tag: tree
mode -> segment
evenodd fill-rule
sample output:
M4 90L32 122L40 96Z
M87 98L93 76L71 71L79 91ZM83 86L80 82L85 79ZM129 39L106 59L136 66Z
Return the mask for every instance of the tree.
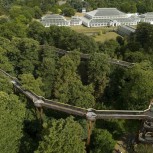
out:
M152 153L152 149L153 149L151 145L142 144L138 144L135 148L135 152L138 153Z
M10 17L13 18L17 17L20 13L21 15L22 9L21 11L21 6L12 6L10 10L9 11Z
M37 72L38 74L42 79L43 85L44 83L43 90L45 93L45 97L47 98L51 98L53 95L53 90L55 79L56 63L57 65L58 58L55 51L55 48L51 47L46 45L46 46L43 47L40 54L41 54L41 58L40 56L41 62L39 63L41 63L39 67Z
M4 51L3 50L4 54L3 55L7 56L4 58L8 58L9 64L10 65L11 63L15 70L17 65L18 65L18 61L19 51L12 42L8 39L1 37L0 38L0 45L1 47ZM8 70L7 68L6 70Z
M100 43L99 46L99 51L109 55L109 56L113 58L115 56L115 52L116 50L119 46L118 42L114 40L110 40L108 41L103 42L105 43Z
M9 61L6 55L6 51L0 47L0 68L8 72L12 72L13 71L13 67Z
M55 46L58 48L64 49L69 51L76 50L77 50L84 53L92 53L97 51L98 49L97 43L94 40L94 39L83 34L79 34L76 32L72 30L68 27L65 27L51 26L47 32L48 44L53 44L52 42L50 43L50 39L51 37L54 41L54 47Z
M75 15L75 10L73 8L69 7L66 6L66 7L62 9L62 13L66 16L70 17Z
M84 87L80 79L80 78L76 72L77 70L77 68L80 62L80 56L78 55L73 57L74 61L72 59L69 55L64 55L60 60L58 64L57 72L56 77L54 90L55 98L59 100L58 101L82 107L88 108L93 107L95 102L92 93L93 93L93 89L91 85L85 86Z
M83 5L83 1L81 0L67 0L67 3L70 5L72 5L70 6L80 12L82 11Z
M124 40L121 36L117 36L116 39L116 40L120 45L120 46L124 45Z
M35 6L34 9L34 16L36 19L40 19L43 13L42 13L41 9L37 6Z
M10 94L10 95L4 92L0 91L0 130L0 148L1 152L6 153L10 152L11 150L11 153L15 153L19 152L20 140L23 135L22 128L23 130L23 123L25 115L25 107L23 103L18 99L18 97L12 94Z
M14 19L21 15L25 17L26 18L28 22L26 23L29 23L32 19L34 17L34 13L33 9L25 6L22 7L22 6L13 5L10 10L9 13L10 17L13 19Z
M27 26L24 24L20 22L18 22L14 20L14 21L7 22L1 25L0 26L0 36L10 39L10 40L14 37L18 37L22 38L26 37L26 32Z
M92 55L89 61L88 75L89 79L89 83L92 83L94 88L94 94L95 98L101 98L103 94L105 88L109 80L110 66L108 59L109 61L109 59L107 55L102 53L96 53Z
M51 12L54 14L59 14L63 11L60 9L60 6L56 4L57 5L53 5L51 8Z
M124 56L124 60L127 61L135 63L138 62L138 63L144 61L144 60L148 60L149 59L147 54L144 53L139 51L133 52L127 51Z
M135 35L136 40L134 41L139 42L142 46L142 47L148 51L150 47L152 50L153 48L153 43L152 45L153 37L153 26L151 24L147 23L142 23L140 24L139 24L136 30Z
M44 94L41 89L41 88L43 85L42 80L41 82L41 78L39 78L35 79L32 74L22 74L21 76L20 74L21 83L23 87L24 88L28 90L32 91L39 95L43 96Z
M5 93L11 94L12 92L12 84L11 84L9 79L3 74L0 72L0 91L7 92Z
M42 141L40 141L38 148L39 149L34 152L36 153L85 153L85 144L82 140L82 136L83 132L82 128L78 122L74 121L73 117L70 117L66 119L53 120L49 123L45 123L43 124L44 128L44 132L42 136Z
M129 12L133 13L137 12L136 2L135 4L135 2L129 3L131 2L124 2L126 3L122 3L120 6L121 10L125 12Z
M36 21L31 22L29 25L29 29L28 27L27 33L28 37L29 37L37 41L41 44L45 44L43 43L47 42L46 33L47 30L45 28L42 24Z
M92 142L91 146L93 153L112 153L113 150L115 145L115 141L113 140L112 136L107 130L97 129L95 131L94 129L91 139L91 144Z
M122 109L132 109L130 110L136 109L140 109L144 110L144 109L148 108L150 99L153 97L153 92L152 94L153 88L153 84L152 80L153 76L153 71L150 63L148 62L142 62L139 64L134 64L136 65L132 68L127 70L126 71L122 79L122 89L120 99L121 97L122 104L119 105L122 105Z
M139 13L143 13L147 12L147 8L146 4L142 2L138 2L136 5L137 7L137 9Z
M28 38L24 38L22 39L18 38L14 38L12 41L12 42L17 48L19 50L18 61L17 69L18 73L34 73L35 69L35 67L39 64L38 60L39 54L38 55L39 51L38 53L39 47L39 43L36 41L32 39Z

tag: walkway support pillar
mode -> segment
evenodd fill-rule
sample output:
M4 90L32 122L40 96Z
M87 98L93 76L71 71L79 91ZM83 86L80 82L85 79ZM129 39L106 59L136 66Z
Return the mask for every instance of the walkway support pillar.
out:
M36 110L37 118L42 120L43 112L43 108L41 107L36 107Z
M94 121L92 121L88 120L87 127L88 125L87 129L88 127L87 131L88 130L87 140L86 145L89 146L90 144L91 136L93 127Z
M40 119L42 122L43 113L43 109L41 104L44 102L41 100L37 100L33 102L35 103L34 104L36 108L36 111L38 119Z
M14 84L13 85L13 92L16 93L17 93L17 90Z
M94 113L93 109L88 109L88 112L86 113L87 123L87 132L88 130L87 138L86 147L87 153L90 153L90 143L91 137L93 126L96 120L96 116L97 116L95 112Z

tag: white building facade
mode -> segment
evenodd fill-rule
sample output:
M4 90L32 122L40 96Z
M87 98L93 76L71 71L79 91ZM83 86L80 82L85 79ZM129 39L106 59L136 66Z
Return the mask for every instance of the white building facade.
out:
M70 21L70 26L82 25L82 20L77 16L73 16Z
M88 12L84 15L84 17L73 16L71 19L67 20L64 16L56 14L48 14L42 17L41 19L41 23L46 27L50 27L51 25L62 26L74 26L83 24L84 25L87 27L91 27L116 26L126 25L127 26L136 25L140 22L146 22L152 24L153 24L153 12L149 12L141 15L136 14L138 13L132 14L127 14L120 11L115 8L98 8L98 9Z
M140 15L141 21L142 22L144 22L148 23L153 24L153 12L148 12L142 15Z
M124 13L120 11L115 8L99 8L96 10L94 10L90 12L87 12L83 18L82 19L83 26L84 25L88 27L94 27L107 26L111 26L128 25L137 25L137 23L141 21L140 20L138 17L134 16L130 16L125 13Z
M74 16L69 20L67 20L64 16L56 14L48 14L46 15L41 18L41 22L45 27L49 27L53 25L60 26L72 26L81 25L82 23L82 19L81 21L80 17L76 16Z
M125 25L120 25L122 26L119 26L117 31L119 35L120 34L122 36L128 36L132 33L134 33L136 29L133 27Z
M56 14L50 14L43 16L41 19L41 23L46 27L50 27L51 25L62 26L70 26L70 21L66 20L63 16Z

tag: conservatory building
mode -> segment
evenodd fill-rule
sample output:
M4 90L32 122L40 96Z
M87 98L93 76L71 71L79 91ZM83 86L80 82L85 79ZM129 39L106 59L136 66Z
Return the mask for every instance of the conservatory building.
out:
M130 26L122 25L120 26L119 26L117 30L118 34L120 34L122 36L128 36L132 34L130 33L134 33L136 30L136 28Z
M152 24L153 24L153 12L148 12L140 16L141 20L141 22L146 22Z
M82 24L82 20L77 16L73 16L70 21L70 24L71 26L80 25Z
M70 21L66 20L63 16L56 14L50 14L43 16L41 19L41 23L46 27L50 27L51 25L64 26L70 26Z
M140 20L138 17L134 16L128 16L127 14L120 11L115 8L99 8L96 10L94 10L90 12L87 12L83 18L82 17L82 21L83 25L84 25L88 27L94 27L107 26L111 26L128 25L137 25L137 24Z

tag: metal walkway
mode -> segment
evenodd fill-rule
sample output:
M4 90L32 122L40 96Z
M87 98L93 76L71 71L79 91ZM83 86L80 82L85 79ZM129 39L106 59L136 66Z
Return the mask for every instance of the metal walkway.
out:
M28 90L22 88L22 86L19 82L18 80L14 79L14 77L13 77L4 71L5 70L0 69L0 73L1 72L6 76L8 76L11 80L12 83L17 90L28 98L33 101L34 105L39 108L44 108L42 107L48 108L62 112L83 117L85 117L89 120L93 120L92 121L99 119L136 119L149 120L153 120L153 114L152 107L153 109L153 104L150 104L149 108L143 111L138 111L120 110L98 110L91 108L87 109L74 106L51 100L46 99L43 97L36 95L35 93Z
M116 59L113 59L111 58L107 60L110 62L108 63L117 65L122 66L128 68L129 68L133 66L134 66L135 63L132 63L120 60ZM57 51L55 52L61 55L70 54L68 53L73 53L73 51L68 51L58 48L56 48L52 46L47 46L53 48ZM90 59L90 55L89 54L85 54L81 53L80 54L81 59L89 60ZM44 47L44 45L39 45L42 47Z
M91 108L87 109L74 106L51 100L46 99L43 97L36 95L35 93L28 90L22 88L22 86L17 79L12 76L4 71L5 70L0 69L0 73L1 71L5 76L10 78L13 85L15 89L16 89L21 93L31 100L39 111L40 108L40 119L42 116L42 108L47 108L74 115L79 116L85 118L89 121L88 128L87 146L89 146L90 142L90 138L93 125L94 121L101 119L129 119L144 120L144 128L146 130L139 133L139 135L138 139L143 143L149 143L153 144L153 103L151 103L147 109L143 111L139 111L121 110L98 110ZM146 132L147 129L148 132Z

